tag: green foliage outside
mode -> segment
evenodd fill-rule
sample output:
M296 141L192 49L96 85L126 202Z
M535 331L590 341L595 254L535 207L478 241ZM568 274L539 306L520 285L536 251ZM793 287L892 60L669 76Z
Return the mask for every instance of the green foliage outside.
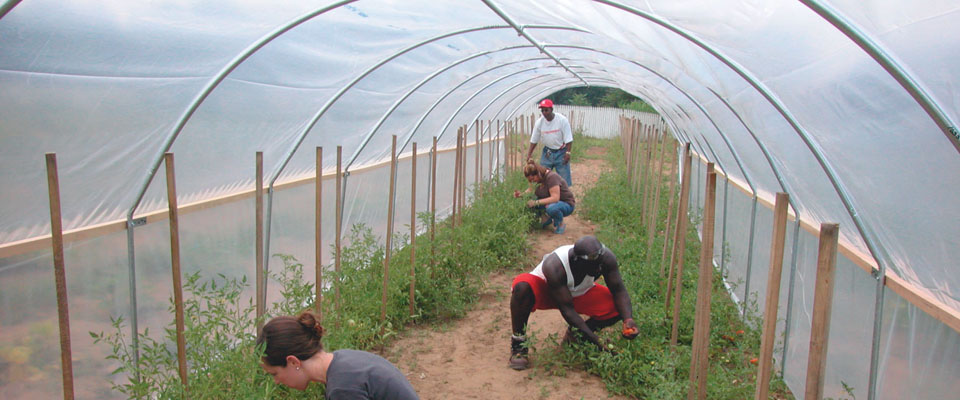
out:
M618 354L601 353L591 346L564 347L558 352L541 351L537 353L537 364L553 373L562 374L566 368L577 367L602 377L610 392L638 398L663 399L685 398L687 394L698 274L699 240L693 227L687 233L679 324L678 345L673 349L669 344L672 322L665 309L664 290L661 286L660 265L670 260L661 260L665 214L670 191L661 189L661 204L657 230L649 260L646 230L639 222L643 196L632 193L619 144L616 140L606 139L610 165L621 166L606 174L585 195L579 212L597 225L596 236L616 253L626 285L631 295L635 318L641 333L634 341L621 339L618 329L607 328L600 336L614 345ZM750 362L758 353L760 332L740 320L737 307L731 300L720 278L716 273L713 284L710 325L709 365L706 397L710 399L739 399L752 398L755 387L756 366ZM779 399L792 398L781 380L775 378L771 384L771 395Z
M654 109L643 100L622 90L615 88L593 86L589 87L579 87L569 88L553 93L545 98L551 98L555 104L562 104L580 106L613 107L645 112L657 113Z
M463 316L479 296L484 280L475 278L518 263L525 256L527 233L533 222L533 216L512 194L513 188L523 186L521 174L513 173L503 183L498 181L481 184L481 198L464 211L461 225L451 229L449 221L438 222L435 239L431 241L428 233L418 236L416 252L416 304L414 315L409 314L410 261L409 247L396 251L391 257L386 321L380 322L384 247L368 226L353 226L342 252L342 273L325 272L324 281L333 283L324 293L323 302L325 334L324 343L326 350L346 348L369 350L389 343L404 325L434 322ZM127 378L113 384L113 389L130 398L193 399L249 398L266 399L314 399L323 397L323 385L313 385L304 393L275 384L259 365L262 350L255 347L255 307L249 295L251 283L247 278L229 279L222 275L207 278L196 273L184 277L185 329L189 392L185 391L178 375L176 337L173 322L161 333L145 331L139 334L140 350L139 364L134 362L129 331L123 318L114 318L111 332L90 332L94 342L111 349L107 358L120 365L113 373ZM303 266L290 256L278 255L285 267L271 276L282 289L282 299L268 308L266 317L295 314L314 307L314 285L305 281ZM430 221L429 214L422 214L420 224L425 227ZM342 301L336 302L333 287L338 287ZM406 241L402 234L396 241ZM134 375L139 369L139 381ZM168 308L173 315L172 302Z

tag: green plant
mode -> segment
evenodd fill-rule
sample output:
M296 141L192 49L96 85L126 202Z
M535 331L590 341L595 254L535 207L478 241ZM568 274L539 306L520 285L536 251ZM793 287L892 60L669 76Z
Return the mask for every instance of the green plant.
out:
M617 146L607 151L608 161L617 168L604 176L585 194L580 210L597 225L596 234L617 256L625 283L633 301L633 313L641 332L634 341L625 341L614 328L600 333L602 338L614 343L619 354L612 356L588 347L564 348L560 355L560 362L551 361L546 365L551 368L582 368L601 377L611 392L638 398L682 398L687 395L689 375L700 245L696 231L698 216L694 215L685 234L687 246L682 253L683 271L678 319L679 333L677 347L669 346L673 319L665 309L664 289L660 273L661 253L658 246L648 258L647 229L639 223L643 194L634 194L624 167L622 150ZM759 332L751 328L760 324L741 321L738 306L732 302L724 287L721 275L715 273L712 285L707 386L707 399L740 399L753 397L756 366L751 363L759 348ZM790 398L789 392L779 379L774 379L770 387L777 398ZM667 210L662 207L656 219L660 224L666 218Z
M481 191L484 195L464 211L463 223L454 228L445 223L438 223L433 241L428 233L418 236L415 264L411 266L409 248L398 249L390 262L386 317L381 320L385 248L369 227L359 224L352 227L343 247L340 273L328 272L323 295L325 347L330 350L345 348L367 350L384 345L407 323L442 321L464 314L477 299L485 280L476 278L517 262L525 255L527 230L531 216L520 200L512 198L512 191L524 181L518 172L499 180L482 184ZM111 318L112 328L109 332L89 332L94 342L109 349L107 359L117 365L113 373L126 378L113 384L114 390L130 398L223 398L227 392L230 398L319 398L323 396L323 385L313 385L307 392L296 392L277 384L259 367L262 350L255 347L255 308L247 278L230 279L221 274L206 281L199 272L184 278L185 331L189 390L181 384L178 369L175 328L172 321L158 337L147 329L139 333L139 360L135 361L124 317ZM303 266L293 256L277 254L284 267L270 276L277 284L281 299L269 307L265 317L296 314L315 305L315 286L304 279ZM410 268L419 276L415 296L416 306L413 316L409 312ZM397 234L394 248L407 240L406 234ZM420 214L425 227L433 216ZM17 358L17 353L5 350L3 356ZM172 318L172 298L167 308Z

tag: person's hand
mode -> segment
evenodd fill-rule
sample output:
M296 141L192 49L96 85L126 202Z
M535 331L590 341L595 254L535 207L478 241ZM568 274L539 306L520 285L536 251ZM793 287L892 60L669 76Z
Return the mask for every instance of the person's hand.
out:
M513 195L515 198L519 198L521 196L521 192L519 190L515 190L513 194Z
M599 343L599 346L602 352L605 352L610 354L616 356L618 353L614 344L610 342L601 339Z
M570 154L569 152L565 152L563 155L564 164L565 163L569 163L570 158Z
M533 208L539 205L538 202L538 200L528 200L526 204L527 204L527 207L532 208Z
M631 340L637 337L639 333L638 327L632 318L624 320L623 324L622 335L625 339Z

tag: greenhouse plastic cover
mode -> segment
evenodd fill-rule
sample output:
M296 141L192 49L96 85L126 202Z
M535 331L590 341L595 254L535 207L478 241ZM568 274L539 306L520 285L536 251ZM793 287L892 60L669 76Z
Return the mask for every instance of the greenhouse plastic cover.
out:
M256 151L263 151L264 175L279 185L315 175L315 147L324 147L323 173L334 171L338 145L348 172L344 226L385 218L384 173L363 168L389 161L393 134L403 155L417 142L422 156L436 135L440 148L454 147L457 127L533 114L537 100L559 89L588 85L618 87L653 104L679 141L691 142L695 154L718 165L726 176L770 200L776 192L790 192L794 214L811 224L839 222L841 243L940 306L945 314L960 314L959 256L960 147L955 123L960 105L960 36L953 34L960 12L956 1L586 1L371 1L316 2L285 0L150 1L8 0L0 9L0 216L0 277L8 288L18 271L50 258L49 251L16 252L17 246L51 235L44 153L57 153L64 230L84 230L167 209L161 156L168 151L176 155L178 202L182 205L252 191ZM903 299L888 296L886 327L907 324L914 340L935 337L949 352L946 360L915 357L906 369L959 371L957 332L924 314L901 317ZM125 277L127 249L123 231L75 244L66 261L73 274L96 272ZM283 210L311 210L308 187L278 193L273 201L272 252L312 245L312 228ZM203 242L212 226L237 242L249 240L253 204L249 200L198 213L183 223L187 243ZM253 249L225 244L213 262L210 254L185 255L228 270L230 264L252 265ZM27 317L14 312L28 298L4 295L0 319L5 327ZM901 371L883 364L877 398L898 398L909 391L881 383ZM138 229L136 245L165 241L165 222ZM953 383L911 376L931 387L930 398L957 394ZM875 279L861 273L850 282L872 292ZM117 262L93 263L83 257L109 251ZM854 313L873 316L873 292ZM118 295L115 312L124 312L122 280L110 289ZM869 368L869 348L854 357L856 368ZM870 342L871 317L858 338ZM799 399L803 382L787 379Z

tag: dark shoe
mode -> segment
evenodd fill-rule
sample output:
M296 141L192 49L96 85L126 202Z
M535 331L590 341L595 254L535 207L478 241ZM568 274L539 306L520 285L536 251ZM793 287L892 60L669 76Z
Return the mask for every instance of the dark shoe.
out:
M512 336L511 341L511 356L508 365L511 369L518 370L526 370L529 366L528 353L528 349L526 346L525 339L518 339Z

